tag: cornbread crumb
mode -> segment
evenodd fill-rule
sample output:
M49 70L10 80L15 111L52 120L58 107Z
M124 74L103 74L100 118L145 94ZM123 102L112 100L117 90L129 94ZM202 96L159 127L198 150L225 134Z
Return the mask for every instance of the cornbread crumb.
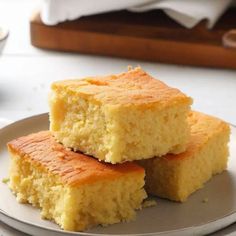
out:
M72 148L93 156L101 160L115 164L128 161L151 158L154 156L161 156L167 153L178 153L184 151L189 137L189 129L186 119L192 100L177 89L171 88L160 81L153 78L140 68L136 68L122 74L103 77L91 77L80 80L69 80L52 83L50 99L50 129L53 133L56 139L66 147Z
M220 119L197 112L191 112L188 117L188 121L191 128L191 137L186 151L177 155L169 154L159 158L151 158L153 159L139 161L138 163L144 167L146 172L145 187L148 193L172 200L181 202L186 201L190 194L203 187L204 183L210 179L214 175L220 173L227 168L228 153L229 155L228 145L230 130L229 125Z
M143 208L146 208L156 206L157 204L156 200L152 199L148 199L144 200L144 201L142 205Z
M8 178L3 178L2 181L2 183L7 184L8 183L10 179Z
M144 184L144 169L133 163L127 163L114 165L100 162L93 158L85 155L69 151L56 141L49 131L44 131L19 138L8 143L8 148L11 158L10 178L9 187L16 195L17 201L21 203L29 203L36 207L41 209L41 217L47 219L54 221L66 230L81 231L100 224L105 225L113 224L123 221L129 221L134 219L136 214L134 210L142 208L142 202L146 197L146 193L143 188Z
M134 68L130 65L128 65L127 68L128 71L130 71Z
M208 198L204 198L202 201L204 203L206 203L210 200Z

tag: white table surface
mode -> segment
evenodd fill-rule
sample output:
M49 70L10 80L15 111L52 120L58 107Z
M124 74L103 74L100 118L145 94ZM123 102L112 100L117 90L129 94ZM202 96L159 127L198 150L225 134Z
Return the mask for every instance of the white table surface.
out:
M92 75L100 75L123 72L130 65L135 66L140 65L148 72L154 76L162 80L171 86L177 87L189 95L194 99L193 109L217 116L233 124L236 124L236 70L231 70L198 68L170 65L140 61L120 59L87 55L65 53L51 52L34 48L30 45L29 34L29 16L37 1L27 0L0 0L0 24L8 26L10 30L10 35L5 48L0 58L0 123L2 118L12 121L48 111L47 97L50 85L52 81L73 77L80 77ZM21 234L0 223L0 236L21 235ZM213 235L235 235L236 226L231 226L225 230Z

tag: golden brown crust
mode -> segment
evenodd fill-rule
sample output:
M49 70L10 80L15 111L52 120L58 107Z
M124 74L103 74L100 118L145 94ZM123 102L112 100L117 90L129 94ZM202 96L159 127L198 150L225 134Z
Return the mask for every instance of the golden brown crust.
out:
M230 131L230 128L228 124L220 119L212 116L206 115L202 113L194 111L191 111L188 116L188 122L191 128L191 134L190 138L189 143L185 152L176 155L170 154L168 154L162 157L168 160L174 160L182 158L188 157L195 153L197 149L198 149L205 145L206 142L211 139L211 137L224 132L228 135Z
M140 68L136 68L125 73L103 77L97 77L85 78L81 80L77 79L73 80L62 81L56 82L52 84L52 90L58 90L65 89L72 94L78 94L82 97L85 97L94 101L106 104L115 105L132 105L132 104L144 106L149 106L157 103L161 107L165 107L171 104L175 103L183 103L190 104L192 103L192 99L184 94L179 90L168 86L162 82L153 78Z
M79 185L83 184L92 183L101 180L110 180L121 177L126 174L133 173L139 173L144 175L144 169L133 163L126 163L114 165L100 162L93 158L89 156L82 154L73 152L65 148L60 144L56 142L54 138L49 131L41 131L41 132L18 138L12 141L7 144L10 152L20 155L21 158L24 158L37 164L42 166L54 174L61 176L62 182L66 184L73 185Z

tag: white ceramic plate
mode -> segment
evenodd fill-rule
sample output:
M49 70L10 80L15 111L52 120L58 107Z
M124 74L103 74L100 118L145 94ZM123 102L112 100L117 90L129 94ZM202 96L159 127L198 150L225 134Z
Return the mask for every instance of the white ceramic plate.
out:
M216 176L206 184L204 188L193 194L186 203L177 203L161 199L157 199L157 206L144 209L138 213L135 221L128 223L121 223L106 227L97 227L86 232L70 232L61 230L55 223L40 219L39 210L32 207L26 204L18 204L15 198L6 185L0 181L0 220L15 228L31 235L41 236L42 235L102 235L144 235L148 236L153 235L199 235L213 232L227 226L236 221L236 128L231 125L230 159L228 169L228 171ZM0 180L8 176L9 160L8 154L6 148L6 143L15 138L41 130L48 129L48 114L42 114L16 122L0 130ZM202 201L207 198L208 202Z

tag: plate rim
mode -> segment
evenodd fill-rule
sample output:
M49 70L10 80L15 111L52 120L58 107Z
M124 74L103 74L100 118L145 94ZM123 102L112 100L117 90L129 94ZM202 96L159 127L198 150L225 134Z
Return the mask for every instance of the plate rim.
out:
M223 217L219 219L210 221L204 224L194 225L193 226L175 230L148 233L128 234L111 234L114 236L143 236L164 235L175 235L175 233L181 233L181 232L185 234L190 232L195 233L192 230L199 228L199 231L202 227L202 234L204 231L204 234L213 233L228 226L235 222L236 221L236 217L235 218L234 220L230 220L226 223L223 224L223 228L219 223L219 228L214 228L214 230L208 229L204 229L204 227L206 227L210 225L211 224L217 224L224 220L227 220L227 218L236 216L236 214L236 210L234 213L226 215ZM110 234L90 233L83 232L79 231L75 232L76 231L68 231L60 229L53 229L49 227L43 226L38 225L27 221L21 220L10 215L1 209L0 210L0 214L6 218L10 219L19 223L23 225L27 225L38 229L45 230L49 231L53 233L63 234L72 235L80 235L89 236L87 235L96 236L101 236L112 235ZM20 230L19 229L3 221L6 224L18 230Z

